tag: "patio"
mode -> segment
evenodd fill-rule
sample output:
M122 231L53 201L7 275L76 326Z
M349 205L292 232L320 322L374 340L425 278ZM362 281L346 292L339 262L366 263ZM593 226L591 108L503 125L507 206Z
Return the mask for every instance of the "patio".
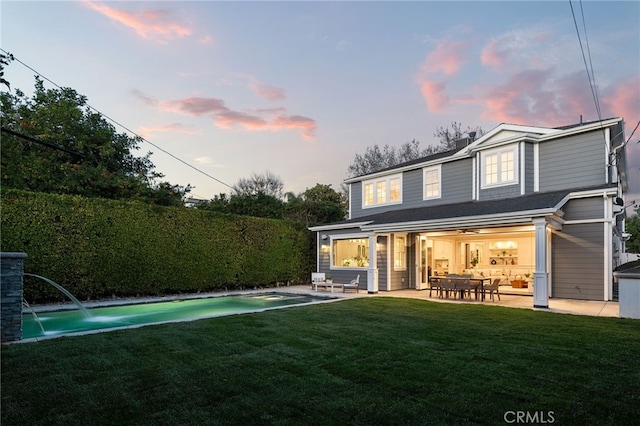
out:
M596 301L549 298L549 308L534 308L532 295L519 295L500 292L501 300L478 302L474 298L461 300L457 298L439 298L435 292L429 298L429 290L406 289L387 292L380 292L376 294L368 294L365 290L358 293L353 292L347 293L326 291L327 295L338 298L371 297L394 297L420 299L443 303L461 303L482 304L535 310L558 313L579 315L609 317L619 317L619 302L607 301ZM323 291L315 292L310 285L286 287L286 291L300 293L319 294Z

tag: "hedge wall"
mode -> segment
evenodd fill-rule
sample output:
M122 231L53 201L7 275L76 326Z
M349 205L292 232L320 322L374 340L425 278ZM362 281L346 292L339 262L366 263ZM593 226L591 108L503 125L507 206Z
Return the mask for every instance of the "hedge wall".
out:
M164 207L112 200L34 193L4 189L1 196L1 251L26 252L25 272L44 276L60 284L82 300L90 299L235 289L306 280L313 264L313 243L311 234L303 225L290 222L242 216L233 216L182 207ZM25 297L29 303L64 300L64 296L52 287L30 277L25 277Z

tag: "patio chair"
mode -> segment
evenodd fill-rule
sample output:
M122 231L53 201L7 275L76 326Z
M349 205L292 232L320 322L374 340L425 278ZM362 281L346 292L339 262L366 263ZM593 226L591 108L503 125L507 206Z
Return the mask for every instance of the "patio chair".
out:
M448 298L449 296L449 292L453 292L452 293L455 299L455 283L453 279L449 278L442 278L440 282L440 297L441 299L443 295Z
M312 289L317 290L317 285L320 284L325 284L326 282L326 277L325 273L312 273L311 276L311 283Z
M343 285L343 292L346 292L347 289L351 289L351 290L355 289L358 294L359 290L359 279L360 275L357 275L356 279L350 281L350 283L346 284Z
M441 291L441 285L440 287L441 278L437 278L431 277L429 281L429 287L430 285L429 292L429 297L432 297L432 291L436 289L436 294L439 295Z
M501 279L496 277L490 285L486 286L484 286L483 291L485 293L489 292L491 299L491 301L494 301L494 291L500 301L499 286Z
M468 295L469 299L471 298L471 293L472 287L469 279L459 279L457 280L456 280L455 284L456 294L458 291L460 295L460 299L464 299L465 293Z

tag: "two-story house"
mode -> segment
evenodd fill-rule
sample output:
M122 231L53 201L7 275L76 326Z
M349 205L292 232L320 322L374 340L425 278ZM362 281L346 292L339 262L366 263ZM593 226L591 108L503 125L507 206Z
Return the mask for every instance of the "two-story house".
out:
M331 274L336 282L347 282L360 274L361 287L371 293L401 289L426 289L430 276L466 273L488 277L500 277L505 285L516 279L527 280L536 307L547 307L549 297L597 300L613 300L613 272L621 246L623 194L627 191L624 128L621 117L557 128L547 128L502 124L476 140L469 138L454 150L419 159L366 175L347 179L350 207L348 220L309 228L317 233L317 271Z

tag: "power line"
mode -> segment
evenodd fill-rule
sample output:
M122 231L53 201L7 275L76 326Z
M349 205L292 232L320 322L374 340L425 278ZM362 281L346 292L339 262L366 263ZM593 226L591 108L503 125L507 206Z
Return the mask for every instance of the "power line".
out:
M86 157L84 154L44 141L35 138L12 130L2 126L1 131L22 139L45 146L50 148L68 153L79 158L85 159Z
M185 161L161 147L145 138L121 123L98 110L87 102L86 104L89 108L116 125L159 150L174 159L213 180L233 190L233 187L217 178L198 168ZM8 55L11 55L11 58L36 74L40 77L53 85L59 89L63 88L36 70L20 60L18 58L1 48L0 49L1 51Z
M589 65L587 65L587 61L579 33L575 16L573 9L573 6L571 6L572 13L581 49L583 60L589 81L591 90L599 120L602 121L602 117L598 94L597 93L597 86L595 80L595 75L592 62L586 26L586 22L582 5L582 1L580 1L581 19L582 17L584 35L589 61Z

